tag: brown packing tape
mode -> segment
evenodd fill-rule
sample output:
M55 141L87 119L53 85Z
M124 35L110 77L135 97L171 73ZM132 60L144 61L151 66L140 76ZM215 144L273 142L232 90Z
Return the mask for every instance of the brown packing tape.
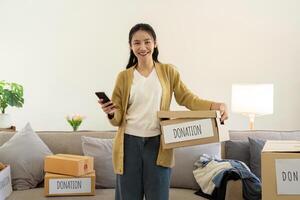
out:
M81 159L83 159L92 158L89 156L85 156L70 154L57 154L54 156L57 156L65 158Z
M85 159L80 159L72 158L57 156L52 156L48 158L59 160L63 160L76 161L81 161Z
M87 158L82 156L80 157L70 156L68 155L59 154L55 155L52 155L49 157L57 159L69 160L74 161L82 160L86 160Z

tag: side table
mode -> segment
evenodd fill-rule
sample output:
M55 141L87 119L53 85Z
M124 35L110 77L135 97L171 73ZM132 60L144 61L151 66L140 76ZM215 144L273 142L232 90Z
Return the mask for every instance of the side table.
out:
M9 127L11 128L0 128L0 132L3 132L1 131L6 132L15 132L16 131L16 127L14 126Z

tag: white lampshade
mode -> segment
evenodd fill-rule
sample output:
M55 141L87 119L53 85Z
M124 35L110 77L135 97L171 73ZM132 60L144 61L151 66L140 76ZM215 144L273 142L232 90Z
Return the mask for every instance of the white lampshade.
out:
M264 115L273 113L273 84L235 84L233 85L232 86L232 97L231 106L232 112L247 114Z

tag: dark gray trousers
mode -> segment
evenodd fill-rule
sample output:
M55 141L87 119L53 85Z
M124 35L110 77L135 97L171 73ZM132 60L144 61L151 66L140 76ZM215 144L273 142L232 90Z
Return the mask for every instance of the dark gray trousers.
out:
M168 200L169 196L169 190L171 170L170 168L160 166L156 165L156 162L160 144L160 136L150 137L139 137L125 134L124 139L124 171L123 175L117 175L117 179L115 195L115 200L142 200L145 195L146 200Z

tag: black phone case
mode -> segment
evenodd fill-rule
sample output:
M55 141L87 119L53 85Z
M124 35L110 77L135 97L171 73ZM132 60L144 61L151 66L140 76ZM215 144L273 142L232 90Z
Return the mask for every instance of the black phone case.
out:
M106 103L110 101L110 100L104 92L95 92L95 93L99 99L103 99L103 103Z

